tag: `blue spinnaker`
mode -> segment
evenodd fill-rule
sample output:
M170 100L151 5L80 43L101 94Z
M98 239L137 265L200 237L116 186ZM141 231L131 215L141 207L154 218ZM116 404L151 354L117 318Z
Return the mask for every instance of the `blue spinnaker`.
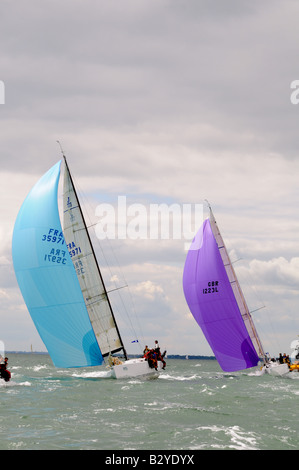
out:
M94 333L88 314L77 276L64 240L58 209L57 196L61 162L57 162L35 185L25 200L18 214L15 224L13 236L12 251L14 267L19 286L32 319L56 367L74 367L93 366L102 364L103 358Z

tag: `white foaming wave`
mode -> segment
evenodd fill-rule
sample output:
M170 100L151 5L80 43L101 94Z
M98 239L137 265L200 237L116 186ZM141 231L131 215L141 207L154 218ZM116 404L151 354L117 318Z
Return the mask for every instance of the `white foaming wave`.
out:
M73 377L86 378L110 378L112 377L111 372L112 371L95 371L91 372L85 372L80 374L76 373L73 373L72 375Z
M256 370L248 373L244 375L253 376L261 376L265 374L265 370L263 369L259 369L261 370Z
M238 450L260 450L257 446L257 439L255 433L246 431L242 431L238 426L231 426L227 427L223 426L213 425L211 426L203 426L196 428L200 431L210 430L214 433L222 432L229 437L231 442L229 443L217 445L213 444L210 446L213 448L227 448L227 447Z
M184 381L188 381L195 380L201 378L201 377L195 374L189 377L183 376L174 376L169 374L165 374L165 372L162 376L162 373L159 377L159 379L171 380Z
M299 373L297 372L292 372L288 374L285 377L289 378L293 380L299 380Z
M31 383L29 381L21 382L19 383L12 380L8 381L10 382L5 382L4 380L0 380L0 388L6 388L22 386L31 386Z
M36 365L38 366L34 366L33 369L34 371L38 371L42 369L46 369L47 367L47 365Z

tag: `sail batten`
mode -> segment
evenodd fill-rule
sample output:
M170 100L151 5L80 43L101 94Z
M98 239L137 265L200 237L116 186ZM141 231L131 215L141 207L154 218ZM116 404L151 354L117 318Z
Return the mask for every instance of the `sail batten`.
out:
M239 306L236 300L231 282L232 278L224 264L229 263L229 259L223 259L220 252L219 246L223 247L223 243L217 244L211 221L207 219L194 238L186 258L183 277L184 294L190 310L202 330L222 369L226 371L234 371L256 366L259 359L242 317Z

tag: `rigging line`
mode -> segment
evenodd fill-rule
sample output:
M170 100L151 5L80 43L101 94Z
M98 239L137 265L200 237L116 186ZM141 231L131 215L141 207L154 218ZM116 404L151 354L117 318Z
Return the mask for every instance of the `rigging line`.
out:
M140 320L136 313L136 311L131 291L120 265L114 249L109 239L106 237L106 241L113 256L115 264L116 264L118 269L118 273L126 284L127 286L127 292L130 298L130 309L135 319L142 336L144 342L144 335L140 325ZM132 319L132 315L129 314L128 309L122 297L118 291L118 297L120 302L122 306L123 313L125 313L128 322L130 326L131 331L136 339L138 338ZM106 257L105 260L111 274L111 270L109 265L107 262ZM117 286L116 281L113 281L115 286ZM102 249L101 243L99 243L100 248ZM119 310L120 315L122 316L121 310ZM104 258L105 256L103 252ZM115 289L118 290L120 289Z
M134 317L135 322L138 324L138 328L141 334L143 342L145 341L143 332L140 323L140 319L136 313L136 309L134 303L133 297L131 291L124 274L122 270L115 252L109 238L106 238L106 243L108 244L110 251L113 255L114 261L118 269L118 273L127 286L127 291L130 298L130 309ZM129 323L131 331L136 339L139 339L137 333L132 320L132 315L129 314L128 309L126 305L122 296L118 292L118 297L122 306L123 311L126 315L127 321ZM103 254L111 275L111 270L104 253ZM102 246L100 242L98 243L103 253ZM141 350L142 350L141 346L138 340L138 344ZM122 316L122 312L119 310L120 315ZM116 285L116 281L113 281L115 285Z
M117 287L113 289L107 291L107 293L109 293L123 289L128 287L128 285L124 285L124 286Z
M249 313L251 314L264 308L266 308L266 307L264 304L263 306L250 311Z
M119 292L118 293L118 297L122 306L122 310L125 315L127 323L129 323L131 331L135 338L139 338L133 325L132 319L128 311L128 309L122 297ZM123 280L126 284L131 300L134 314L137 319L138 320L132 299L131 293L128 285L123 273L122 272L116 256L112 246L108 239L106 239L108 244L109 248L113 255L119 271ZM107 267L110 273L111 278L113 277L113 273L109 264L101 243L98 241L98 245L101 251L103 259L105 260L106 267ZM116 287L109 292L113 291L119 291L121 288L118 287L115 280L111 282L113 282ZM118 313L122 316L122 311L118 308ZM139 326L141 331L140 324Z
M130 308L134 317L135 321L138 326L139 331L141 335L143 342L145 342L145 339L143 331L141 327L139 315L138 317L135 306L134 301L130 287L128 285L128 289L127 291L130 298ZM108 243L121 276L123 280L126 284L128 284L126 279L124 274L121 268L114 249L108 238ZM125 306L123 298L118 294L124 309L127 315L128 320L130 324L131 330L134 334L137 340L138 336L135 329L133 325L132 319L128 312L127 307ZM139 345L142 352L142 349L140 343L138 342Z
M108 294L112 292L126 288L128 286L121 286L114 289L108 290L106 290L106 292L89 297L86 298L87 302L88 301L92 299L99 298L99 300L106 300Z
M97 225L99 224L97 223L93 223L95 224L86 225L87 230L88 229ZM79 232L83 230L84 230L84 228L80 228L72 231L77 232ZM65 212L64 210L64 213L69 211L69 210L68 208ZM72 209L79 207L77 206Z
M234 264L242 260L243 260L243 258L239 258L233 261L231 261L231 264Z
M123 299L119 292L118 293L119 299L121 303L122 307L126 314L127 320L129 322L131 331L133 335L137 340L138 338L138 336L135 329L131 318L129 314L128 315L128 311ZM144 342L144 340L143 333L142 334L142 338ZM128 289L129 294L131 294L129 290ZM139 344L139 341L138 342Z
M144 341L144 336L140 324L140 320L136 313L136 311L131 291L124 274L121 268L117 257L115 251L109 238L106 237L106 242L113 257L114 262L117 268L118 273L117 271L116 275L120 275L120 276L127 287L131 302L131 309L138 324L138 326ZM127 306L125 304L123 299L119 293L119 298L122 305L123 310L126 315L127 321L129 322L132 333L136 336L134 337L139 338L133 325L131 315L129 314ZM109 264L102 245L98 239L97 244L100 249L106 265L110 273L110 276L113 277L113 273ZM119 290L115 280L112 281L117 288L114 290ZM93 226L98 224L92 224L89 226Z
M85 217L88 218L89 223L87 224L86 225L88 229L97 225L99 223L93 223L90 214L93 209L88 199L85 195L84 192L78 183L76 181L76 186L79 190L82 201L81 202L81 206L84 206L85 210ZM106 266L109 270L110 275L112 276L113 274L110 266L107 260L107 257L104 252L102 245L99 240L98 237L96 241L100 249ZM109 248L113 255L121 275L125 284L127 284L126 280L124 277L112 247L110 243L108 238L106 238L107 241L109 245ZM83 229L76 229L78 230L73 230L76 232L81 230ZM89 209L88 211L87 209L87 205Z

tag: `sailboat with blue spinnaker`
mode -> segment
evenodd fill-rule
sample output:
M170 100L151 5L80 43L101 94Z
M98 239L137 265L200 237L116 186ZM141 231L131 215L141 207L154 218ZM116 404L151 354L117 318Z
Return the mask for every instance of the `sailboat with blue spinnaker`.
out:
M19 212L15 223L12 244L13 263L18 283L29 312L38 332L46 347L55 366L64 368L98 366L106 363L110 368L112 377L119 378L146 376L157 376L158 372L150 366L145 358L128 359L101 272L95 254L65 155L62 159L46 172L30 191ZM63 217L60 216L58 205L58 187L62 170L64 174L63 181Z

